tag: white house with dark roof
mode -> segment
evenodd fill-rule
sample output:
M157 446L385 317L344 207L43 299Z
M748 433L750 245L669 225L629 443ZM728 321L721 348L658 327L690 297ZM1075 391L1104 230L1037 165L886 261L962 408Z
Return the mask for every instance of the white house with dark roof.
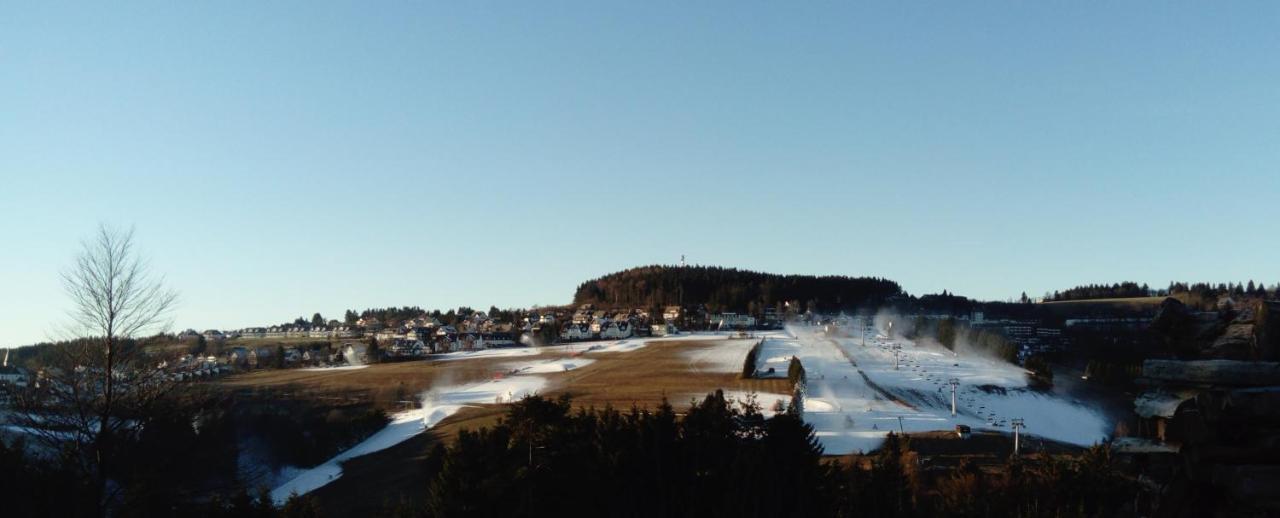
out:
M599 334L601 339L618 339L627 338L633 336L633 327L628 320L615 320L603 326L602 330Z
M595 336L591 331L591 325L584 323L570 323L565 325L560 334L561 339L566 340L585 340L593 338Z

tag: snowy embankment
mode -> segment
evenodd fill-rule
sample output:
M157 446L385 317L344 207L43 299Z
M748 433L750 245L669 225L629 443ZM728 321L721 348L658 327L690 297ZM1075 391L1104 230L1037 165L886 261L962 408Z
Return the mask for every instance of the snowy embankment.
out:
M336 371L357 370L367 368L368 364L362 364L358 365L347 365L341 366L319 367L302 368L301 371L308 372L321 372Z
M595 359L579 358L559 358L533 364L512 364L511 372L522 374L550 374L569 371L580 368L595 362Z
M542 352L540 349L532 347L515 347L511 348L504 348L484 349L472 351L460 351L433 355L428 358L434 361L451 361L488 358L535 356Z
M696 348L682 353L696 371L731 373L740 373L743 367L743 363L749 351L763 336L747 339L733 339L721 336L725 341L712 347Z
M723 393L727 402L731 405L749 405L753 401L759 408L760 414L766 418L772 417L779 412L774 408L780 403L784 410L791 399L791 395L763 392L752 392L729 390L724 390ZM707 396L706 394L694 394L690 396L699 401Z
M551 350L559 352L592 354L630 352L643 348L652 342L678 341L724 340L730 336L728 332L697 332L659 337L638 337L616 340L597 340L576 342L542 348L546 350Z
M1029 389L1024 371L1016 366L982 357L955 357L948 351L885 338L869 339L865 348L859 339L831 339L812 329L796 328L796 338L771 338L764 343L758 365L779 367L793 355L802 360L808 379L803 418L815 428L816 434L828 454L840 454L877 449L889 431L923 432L953 429L956 424L970 425L974 430L1010 431L1009 419L1022 417L1028 427L1022 432L1079 445L1093 444L1106 436L1106 420L1083 405ZM960 381L957 393L957 416L950 416L950 384L952 377ZM894 369L894 350L899 354L898 369Z
M272 491L272 498L278 504L282 504L293 494L304 494L325 485L341 476L342 472L341 464L350 459L392 447L421 433L468 405L511 402L536 393L546 385L546 379L538 376L514 376L463 386L434 389L424 394L421 408L398 413L393 415L389 424L362 442L318 466L303 471L292 479Z
M306 494L342 476L341 464L350 459L382 450L396 445L426 431L461 409L472 405L509 403L539 392L548 384L548 378L534 374L552 374L565 372L586 366L596 360L574 356L534 362L513 362L505 366L515 375L473 384L432 388L421 396L422 408L394 414L388 425L367 439L318 466L305 470L287 482L273 489L271 495L277 505L283 504L293 494ZM445 361L475 359L532 356L544 353L607 352L627 352L642 348L651 339L628 339L618 341L598 342L539 348L508 348L449 353L433 356L432 360Z

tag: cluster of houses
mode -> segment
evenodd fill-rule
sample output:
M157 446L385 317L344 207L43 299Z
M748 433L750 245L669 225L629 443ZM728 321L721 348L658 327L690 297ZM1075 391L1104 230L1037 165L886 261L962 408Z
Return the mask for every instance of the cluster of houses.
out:
M356 324L367 329L378 329L372 335L381 348L381 360L398 360L418 358L431 354L517 346L517 338L521 331L512 323L500 322L482 312L476 312L449 325L443 324L436 318L426 315L407 320L395 328L383 328L375 318L363 318Z
M187 329L176 336L181 341L198 339L221 344L233 339L313 338L325 340L368 339L377 344L376 358L368 358L365 350L358 351L359 361L407 360L442 353L517 346L525 334L540 337L553 335L562 341L601 340L673 335L679 332L677 324L688 325L698 329L741 330L780 325L782 319L769 307L764 319L732 312L711 313L700 307L666 306L660 315L651 315L648 309L602 309L589 304L571 310L537 310L526 313L518 322L501 322L482 312L475 312L448 325L427 313L389 326L374 316L364 316L351 325L309 326L301 323L267 327L249 327L231 331ZM272 365L293 366L353 363L351 343L336 348L285 347L283 351L277 346L253 347L242 342L223 351L219 357L186 358L170 368L185 373L222 372L211 367L195 367L217 363L224 369L251 368ZM182 374L187 377L203 374Z
M665 308L661 324L645 309L619 310L596 309L590 304L580 307L573 313L569 321L560 329L559 338L564 341L575 341L601 339L621 339L637 336L666 336L678 333L674 323L681 315L682 310L677 305Z
M286 325L266 327L250 327L232 331L208 330L198 332L192 329L185 330L177 335L178 340L192 340L200 338L210 341L221 341L237 338L277 339L286 338L345 339L362 337L365 331L361 328L356 326L325 326L293 325Z
M323 346L297 347L248 347L238 346L227 349L224 353L223 363L230 368L248 369L277 365L289 367L339 365L346 364L362 364L369 361L366 344L359 342L351 342L337 347Z
M10 350L6 348L3 362L0 366L0 385L6 385L20 387L25 387L28 385L29 375L26 370L15 365L10 365L9 360Z
M200 355L186 354L171 362L163 361L158 365L159 369L167 371L170 379L177 381L186 381L198 379L216 377L231 372L232 368L228 365L220 362L218 357L214 355Z

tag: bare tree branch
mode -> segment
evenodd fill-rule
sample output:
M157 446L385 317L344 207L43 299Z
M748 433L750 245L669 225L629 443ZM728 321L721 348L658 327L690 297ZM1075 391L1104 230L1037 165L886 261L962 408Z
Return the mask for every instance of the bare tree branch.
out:
M174 384L135 343L134 338L166 329L178 299L175 292L165 287L163 279L152 274L146 262L136 254L133 229L120 230L101 225L93 237L84 241L72 267L62 273L63 286L71 302L66 327L70 339L59 344L52 361L39 372L37 387L14 395L17 422L55 452L70 449L86 474L92 477L99 492L99 514L105 514L116 496L110 480L114 473L116 446L137 436L156 401L170 394Z

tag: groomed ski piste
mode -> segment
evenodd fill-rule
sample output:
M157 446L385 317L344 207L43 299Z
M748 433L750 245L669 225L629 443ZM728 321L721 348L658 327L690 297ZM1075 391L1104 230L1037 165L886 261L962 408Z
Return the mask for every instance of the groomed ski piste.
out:
M426 431L463 408L474 405L509 403L540 392L548 385L548 378L542 376L566 372L588 365L595 360L582 356L603 353L623 353L641 349L650 342L665 340L715 340L727 338L723 333L696 333L668 337L579 342L558 346L504 348L446 353L429 357L433 361L460 361L483 358L517 358L547 354L562 354L566 357L543 360L514 361L505 365L511 375L496 379L468 384L432 388L420 396L421 408L395 413L385 427L360 443L317 466L302 471L288 481L272 490L271 495L276 505L283 505L292 494L303 495L342 477L341 463L394 446ZM319 369L337 371L342 368Z
M827 455L868 452L880 446L890 431L916 432L954 430L955 425L969 425L972 429L1011 433L1011 419L1020 418L1026 423L1022 433L1086 447L1104 439L1109 428L1104 418L1081 402L1064 399L1029 388L1025 371L1016 365L978 356L954 355L951 351L881 335L867 339L865 347L860 339L828 337L815 327L789 327L787 336L767 336L758 357L758 369L765 373L770 367L785 377L791 356L797 357L805 368L807 380L803 419L812 425ZM958 379L957 416L951 416L950 379ZM899 356L895 370L895 350Z

